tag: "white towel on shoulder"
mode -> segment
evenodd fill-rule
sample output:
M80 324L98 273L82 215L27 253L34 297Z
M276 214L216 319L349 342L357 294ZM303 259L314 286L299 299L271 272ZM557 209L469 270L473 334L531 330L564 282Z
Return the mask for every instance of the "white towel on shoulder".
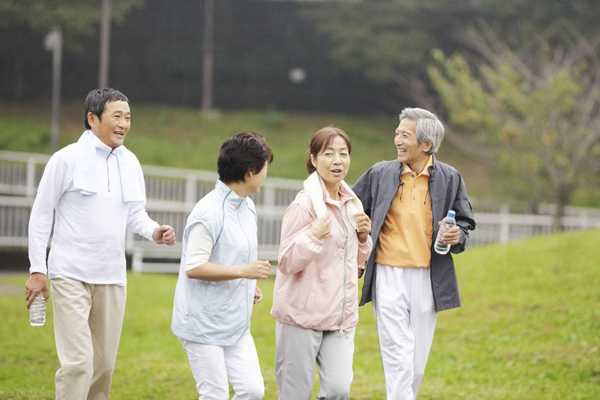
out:
M324 199L326 195L321 184L321 179L317 173L318 172L314 172L303 182L304 189L307 193L312 203L318 218L319 218L327 214L327 208ZM364 212L362 204L360 200L347 184L346 182L342 180L341 184L344 189L352 198L345 203L346 214L354 229L354 230L358 230L358 226L354 216L355 214Z
M93 138L89 135L95 135L91 130L86 130L79 139L77 143L78 148L74 171L74 185L76 190L84 195L94 195L98 193L98 189L96 175L96 164L98 160L96 156L96 149ZM140 182L141 168L136 156L124 146L119 146L114 150L117 161L121 183L124 202L146 201L143 177Z

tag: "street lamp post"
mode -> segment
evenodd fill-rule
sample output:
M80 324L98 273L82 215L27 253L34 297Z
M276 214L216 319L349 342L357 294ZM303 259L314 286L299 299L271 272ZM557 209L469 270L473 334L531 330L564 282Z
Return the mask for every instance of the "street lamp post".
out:
M214 57L213 52L214 30L214 0L204 0L204 21L203 44L203 86L202 107L202 111L207 114L214 112L213 107L213 63Z
M51 149L52 153L58 150L59 124L60 116L61 67L62 61L62 51L63 39L61 29L60 27L56 27L51 32L46 35L44 43L46 50L53 52L52 104L51 129Z
M102 5L100 41L100 50L99 73L99 82L98 84L99 88L104 88L108 87L109 81L110 51L110 26L111 4L111 0L102 0Z

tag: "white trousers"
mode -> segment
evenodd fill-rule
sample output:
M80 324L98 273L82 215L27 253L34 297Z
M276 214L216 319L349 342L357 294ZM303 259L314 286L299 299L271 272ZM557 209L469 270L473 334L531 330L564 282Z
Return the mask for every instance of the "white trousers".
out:
M377 323L388 400L415 400L418 390L423 377L433 338L437 316L434 306L429 268L401 268L382 265L377 264L375 296L373 302Z
M318 364L320 385L316 399L341 400L349 399L353 373L352 367L354 350L354 340L355 328L345 332L335 331L321 331L303 328L276 321L276 341L277 345L275 371L278 388L278 399L283 400L310 400L312 394L315 364Z
M250 400L261 399L264 395L264 383L256 349L252 335L248 331L237 343L231 346L224 346L208 345L190 341L179 338L188 356L193 375L196 381L198 392L201 400L229 400L229 381L235 393L234 400Z

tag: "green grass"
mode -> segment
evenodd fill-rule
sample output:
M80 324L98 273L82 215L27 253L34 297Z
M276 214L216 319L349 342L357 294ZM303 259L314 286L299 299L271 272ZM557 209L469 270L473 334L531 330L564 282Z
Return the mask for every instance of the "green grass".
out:
M600 231L593 230L538 238L512 244L475 248L456 258L463 303L463 308L440 313L432 351L419 399L600 399L600 255L598 251ZM112 399L197 399L193 378L182 348L170 331L171 308L176 277L165 275L129 275L128 300L122 339L112 386ZM27 276L20 275L0 275L0 344L0 399L53 399L54 373L58 366L53 341L51 305L46 326L42 328L30 328L24 304L23 285ZM357 330L352 399L384 399L384 384L375 325L371 305L360 308L360 320ZM276 388L274 376L274 320L269 316L273 279L260 283L266 299L254 309L252 325L266 387L266 399L275 399Z
M126 146L136 153L143 164L210 170L215 170L218 151L225 138L244 130L252 130L265 136L274 152L275 160L269 169L269 176L298 179L306 178L305 162L306 152L312 135L320 128L333 125L344 129L349 135L353 143L352 162L347 181L354 182L361 174L378 161L395 158L396 154L393 144L393 133L398 123L397 116L392 114L375 116L358 115L290 113L275 111L228 111L211 118L201 116L198 110L178 107L132 104L132 128L126 140ZM17 151L50 153L49 131L50 125L48 106L44 104L13 104L0 104L0 149ZM462 172L471 195L488 195L491 189L487 168L446 141L438 154L440 159L457 167ZM63 107L60 143L60 148L76 141L83 130L82 106L78 104L68 104Z

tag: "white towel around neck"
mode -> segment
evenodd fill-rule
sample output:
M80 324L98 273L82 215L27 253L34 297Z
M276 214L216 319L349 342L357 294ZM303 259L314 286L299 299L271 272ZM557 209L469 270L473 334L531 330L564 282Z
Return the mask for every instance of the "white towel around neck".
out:
M321 184L321 179L317 173L318 172L314 172L304 181L303 186L312 203L318 218L319 218L327 214L327 209L324 198L328 195L323 192L323 188ZM363 213L364 211L362 204L360 200L347 184L346 182L342 180L341 184L344 189L353 198L345 203L346 214L354 229L354 230L358 230L358 226L354 216L357 213Z
M98 193L98 189L96 175L96 164L99 160L96 156L96 148L93 137L94 133L90 130L86 130L79 139L77 143L78 148L74 171L74 182L75 190L84 195L94 195ZM145 192L143 184L139 179L139 162L133 153L123 146L119 146L114 151L117 161L121 183L124 202L146 201Z

